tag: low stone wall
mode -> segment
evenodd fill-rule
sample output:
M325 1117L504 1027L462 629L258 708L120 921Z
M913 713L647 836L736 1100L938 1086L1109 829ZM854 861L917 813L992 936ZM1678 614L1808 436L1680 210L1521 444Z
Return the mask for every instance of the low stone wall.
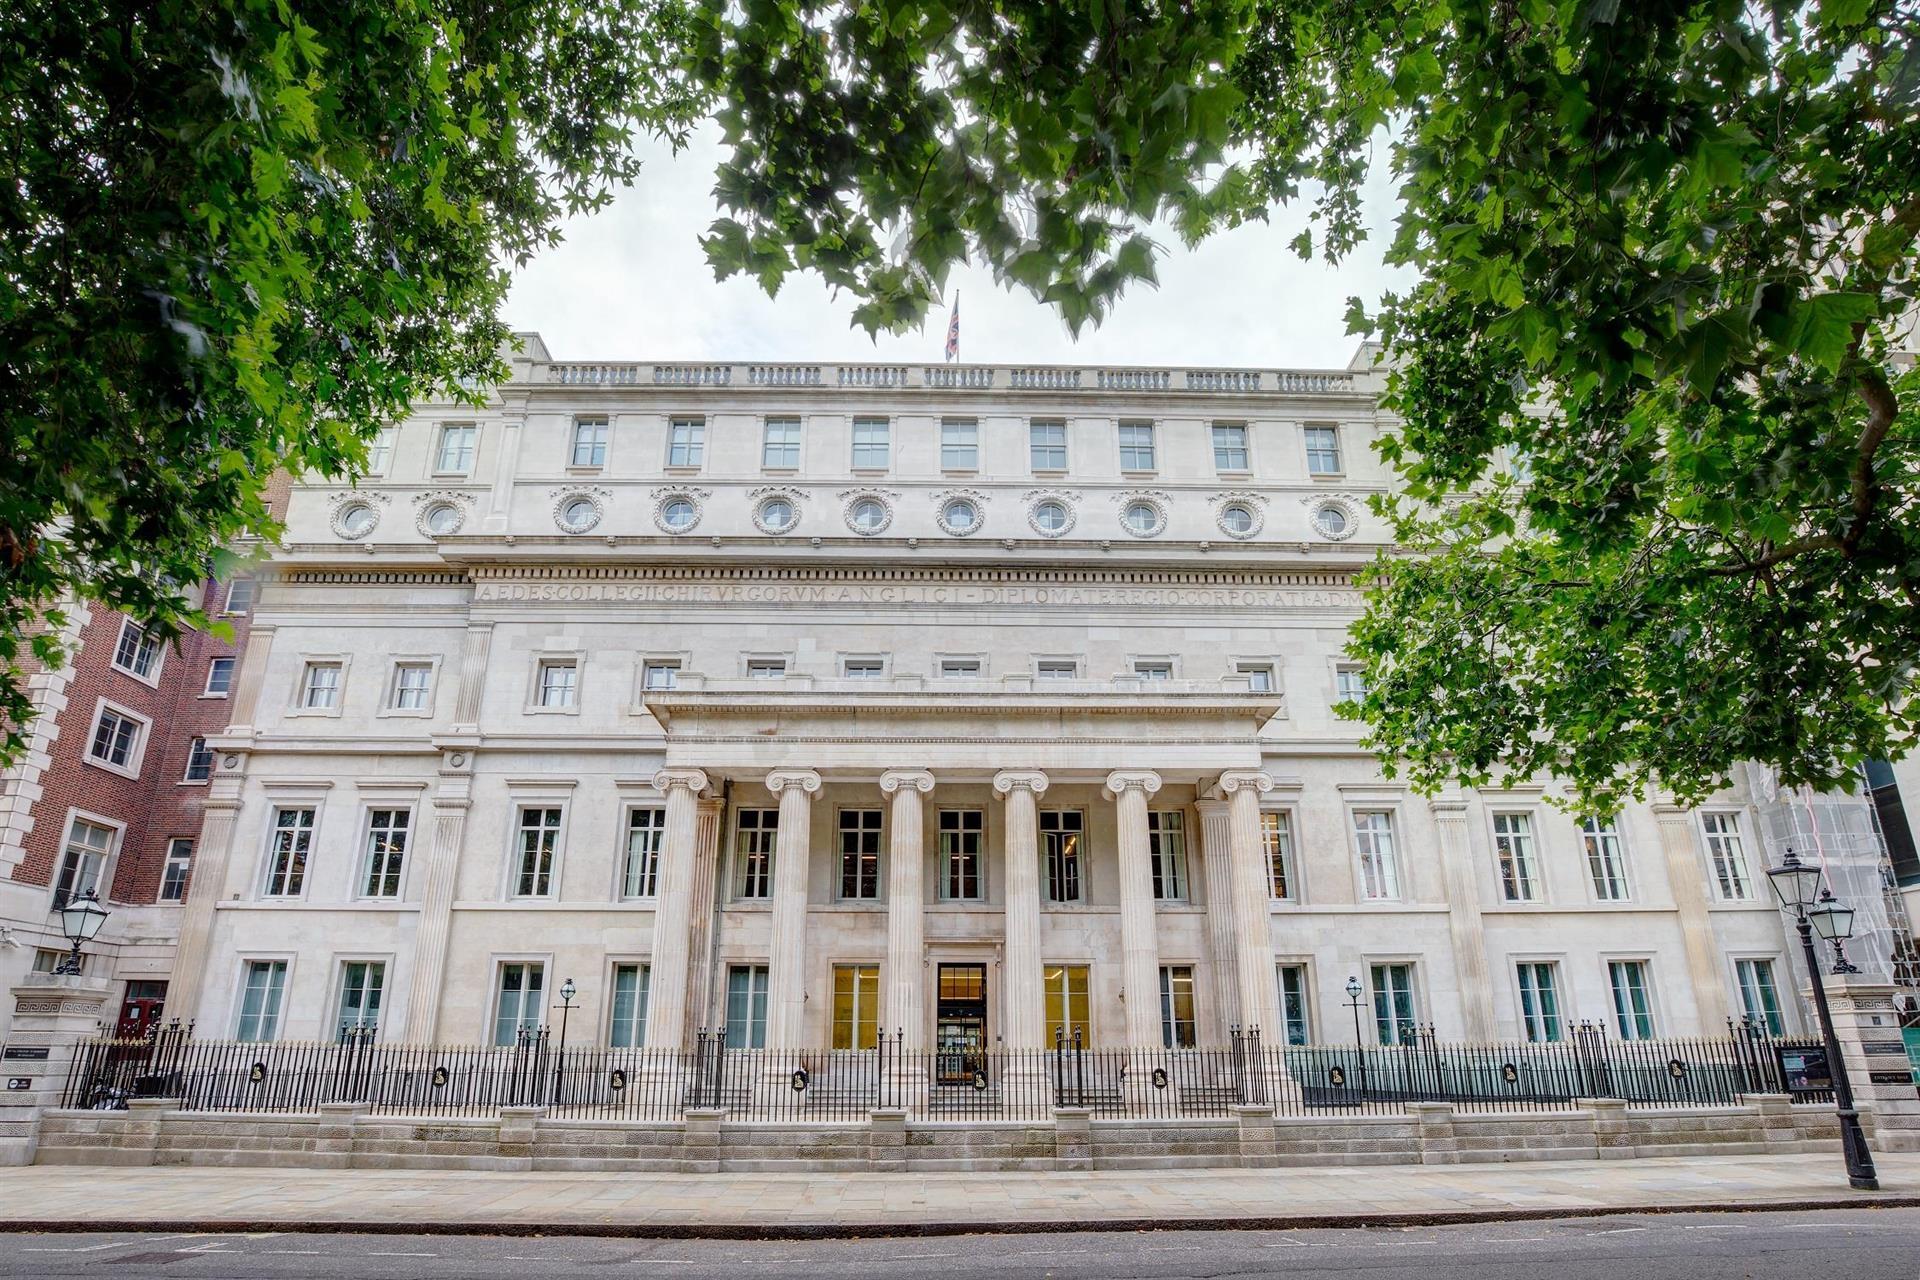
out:
M1267 1107L1241 1107L1229 1118L1154 1122L1093 1120L1085 1111L1062 1110L1052 1123L909 1123L903 1111L876 1111L869 1122L829 1126L727 1122L723 1112L690 1112L684 1122L650 1124L550 1118L539 1108L507 1108L496 1118L411 1119L369 1115L364 1104L331 1104L310 1115L181 1112L168 1100L137 1100L124 1112L55 1110L41 1116L36 1159L43 1164L688 1172L1259 1168L1351 1164L1441 1164L1713 1154L1777 1153L1827 1149L1838 1137L1831 1109L1791 1106L1786 1098L1763 1094L1734 1107L1664 1111L1630 1110L1617 1100L1589 1100L1571 1112L1464 1113L1445 1103L1411 1104L1404 1115L1276 1118Z

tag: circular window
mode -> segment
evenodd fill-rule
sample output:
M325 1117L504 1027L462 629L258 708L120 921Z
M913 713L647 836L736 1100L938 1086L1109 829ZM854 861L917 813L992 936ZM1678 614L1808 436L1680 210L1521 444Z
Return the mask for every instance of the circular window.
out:
M424 517L423 524L429 535L437 537L450 535L458 531L463 522L463 514L459 508L449 503L440 503L429 508Z
M757 523L765 532L777 534L791 530L797 522L797 512L793 502L785 498L775 497L762 502L757 512Z
M1072 514L1064 502L1049 499L1034 505L1030 515L1030 522L1037 531L1046 536L1052 537L1061 535L1069 529L1073 521Z
M565 500L559 508L558 520L562 528L569 532L584 532L597 525L601 517L600 507L590 497L576 496Z
M975 531L981 523L980 511L976 504L966 499L954 499L945 504L941 509L939 521L944 531L955 536L965 536Z
M1330 504L1320 507L1314 514L1313 523L1316 530L1323 536L1330 539L1342 539L1352 532L1352 522L1346 511L1339 506Z
M351 539L358 539L372 532L378 522L375 512L365 503L354 503L343 507L336 518L336 526L342 536Z
M1236 502L1227 504L1219 511L1218 520L1219 527L1230 536L1237 538L1248 538L1258 531L1261 522L1253 508L1246 503Z
M683 531L692 527L698 518L698 510L690 499L683 497L670 498L662 507L660 515L661 522L668 530L676 532Z
M1122 512L1122 523L1129 533L1142 537L1151 536L1158 533L1163 523L1162 513L1154 504L1142 500L1129 503Z
M864 535L872 535L883 531L890 522L892 513L887 504L879 498L869 496L856 499L847 510L847 522L855 531Z

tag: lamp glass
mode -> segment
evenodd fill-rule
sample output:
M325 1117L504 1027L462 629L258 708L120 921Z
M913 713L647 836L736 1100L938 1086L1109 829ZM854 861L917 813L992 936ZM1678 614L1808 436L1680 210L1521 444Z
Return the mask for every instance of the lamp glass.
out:
M1798 912L1807 910L1815 901L1821 879L1821 872L1819 868L1802 864L1790 854L1783 865L1767 870L1769 881L1783 908Z
M1345 988L1346 992L1350 998L1357 998L1361 994L1362 988L1356 977L1350 977Z
M569 978L563 984L560 990L563 1000L567 1002L571 1002L577 993L577 988L573 980Z
M1825 941L1843 941L1852 938L1854 909L1828 896L1808 911L1808 919L1815 933Z
M60 912L63 932L70 942L87 943L97 935L104 923L107 913L100 905L93 891L75 898L70 898Z

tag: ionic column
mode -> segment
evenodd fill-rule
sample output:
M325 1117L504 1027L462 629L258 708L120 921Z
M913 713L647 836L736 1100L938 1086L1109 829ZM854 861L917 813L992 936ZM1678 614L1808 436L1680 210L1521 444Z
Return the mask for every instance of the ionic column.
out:
M687 1014L683 1026L683 1034L689 1038L706 1023L712 1012L712 957L717 885L718 848L722 803L718 798L710 796L699 800L695 858L690 911L690 976L688 986Z
M923 796L935 786L932 774L923 770L894 770L880 776L881 793L891 796L888 892L888 940L883 1029L904 1035L902 1047L914 1052L925 1048L923 1006L924 908Z
M779 811L774 868L769 971L767 1046L783 1051L803 1048L805 996L805 930L810 849L810 812L812 796L819 791L822 782L816 771L803 769L780 769L769 773L765 786L778 797Z
M1257 1028L1281 1044L1284 1024L1279 1011L1275 960L1271 937L1268 873L1259 817L1260 797L1274 786L1271 776L1261 771L1232 771L1222 774L1216 784L1217 792L1226 797L1229 813L1229 843L1241 1022L1250 1029Z
M1118 855L1120 884L1124 991L1129 1049L1149 1049L1161 1044L1157 932L1151 870L1147 802L1162 786L1158 775L1150 771L1116 771L1107 777L1104 794L1116 804L1118 819Z
M1044 1049L1045 1019L1039 908L1040 902L1037 800L1048 788L1048 777L1040 771L1010 770L995 774L992 787L1006 802L1005 947L1001 981L1004 989L1002 1041L1009 1050Z
M1237 928L1229 834L1229 805L1221 800L1203 800L1197 803L1201 827L1201 854L1205 868L1206 910L1213 992L1222 1038L1228 1027L1241 1023L1238 971Z
M1450 791L1429 802L1436 829L1443 884L1449 908L1448 923L1460 994L1465 1038L1483 1043L1497 1038L1482 913L1479 880L1476 874L1467 823L1466 802L1458 791Z
M1651 807L1657 820L1670 891L1682 929L1685 953L1699 1020L1697 1035L1712 1035L1727 1022L1729 1008L1717 960L1717 946L1709 917L1705 870L1697 851L1689 811L1671 803L1654 803Z
M665 795L665 818L654 917L645 1046L649 1049L679 1050L684 1044L688 994L691 910L698 837L699 798L708 785L707 775L695 768L664 769L654 775L653 785Z

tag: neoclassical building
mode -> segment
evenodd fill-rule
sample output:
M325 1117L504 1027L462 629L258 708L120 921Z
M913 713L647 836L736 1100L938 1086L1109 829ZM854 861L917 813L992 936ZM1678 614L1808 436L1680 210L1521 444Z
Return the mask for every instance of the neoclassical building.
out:
M1583 825L1553 806L1554 784L1423 797L1384 777L1336 706L1360 679L1340 653L1358 602L1351 581L1386 536L1365 501L1389 482L1371 447L1382 426L1374 371L770 364L567 363L530 336L485 410L425 403L381 440L359 485L295 485L283 551L260 573L251 633L212 770L167 1006L214 1036L320 1040L368 1024L389 1040L502 1044L557 1015L571 979L570 1041L673 1048L712 1028L739 1045L855 1049L897 1032L909 1047L1207 1044L1254 1025L1271 1041L1396 1040L1429 1023L1446 1039L1558 1038L1584 1019L1623 1037L1723 1034L1729 1016L1799 1030L1801 974L1763 880L1773 838L1754 796L1736 790L1693 812L1656 803Z

